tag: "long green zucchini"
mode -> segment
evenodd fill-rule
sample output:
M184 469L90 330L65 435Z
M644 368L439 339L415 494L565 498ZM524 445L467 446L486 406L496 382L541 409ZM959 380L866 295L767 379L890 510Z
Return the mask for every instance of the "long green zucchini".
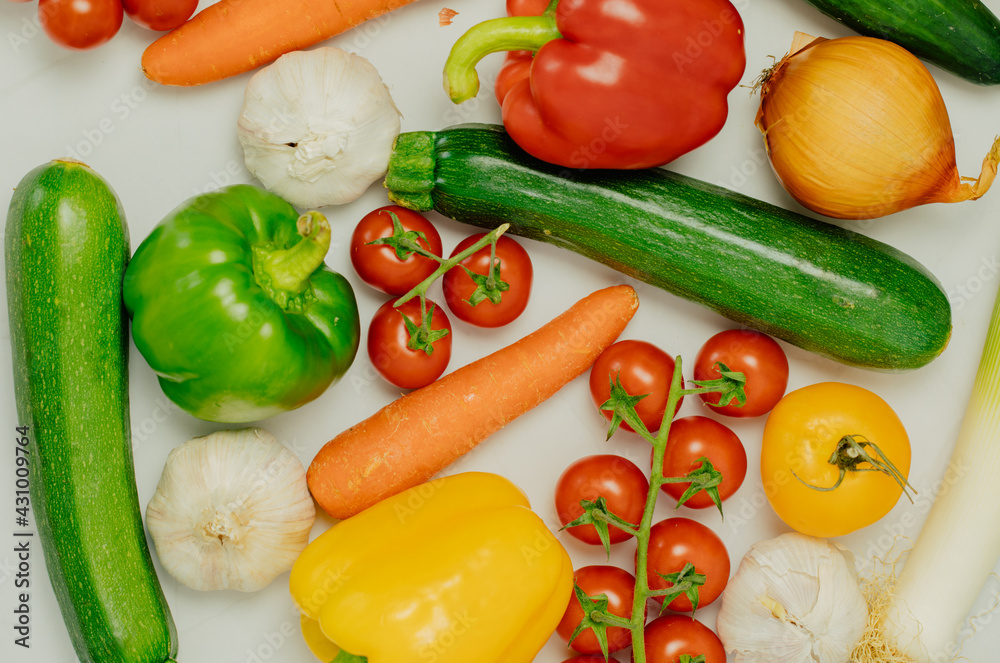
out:
M804 0L809 4L860 34L892 41L902 46L917 56L976 84L989 85L1000 83L1000 20L979 0Z
M487 228L509 221L512 233L561 246L585 255L628 275L714 309L726 317L845 364L880 370L904 370L924 366L943 351L951 334L951 312L947 297L931 274L912 258L871 238L785 210L714 185L659 169L637 171L567 170L538 161L517 148L500 126L464 125L437 132L403 133L397 140L385 183L392 201L415 210L435 210L454 219Z
M128 408L127 321L121 298L122 277L130 253L127 227L118 199L104 180L83 163L57 160L29 172L17 187L8 210L5 244L6 276L18 425L28 428L30 496L48 573L78 658L85 663L165 663L176 654L176 632L148 550L141 519L134 472Z

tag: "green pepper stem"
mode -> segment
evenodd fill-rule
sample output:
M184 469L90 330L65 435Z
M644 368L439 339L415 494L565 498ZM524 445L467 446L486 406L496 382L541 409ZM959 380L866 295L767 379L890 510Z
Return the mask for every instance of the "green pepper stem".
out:
M363 656L358 656L347 652L343 650L340 650L335 658L329 663L367 663L367 658Z
M329 248L331 240L331 230L328 222L324 215L316 211L309 211L297 219L297 230L302 239L290 248L269 251L262 255L258 265L258 283L265 281L269 286L269 290L280 291L288 296L293 297L304 292L314 271L322 265Z
M536 51L547 42L560 38L554 15L547 13L541 16L516 16L493 19L477 24L459 38L454 45L444 66L444 86L451 100L456 104L475 97L479 90L480 82L475 67L482 58L494 52L519 50Z

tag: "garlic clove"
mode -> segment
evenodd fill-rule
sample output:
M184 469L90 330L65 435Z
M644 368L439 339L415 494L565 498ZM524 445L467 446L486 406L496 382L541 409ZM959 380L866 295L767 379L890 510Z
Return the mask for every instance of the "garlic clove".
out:
M304 468L297 457L268 432L258 428L218 432L188 441L170 453L156 490L146 509L147 524L160 562L171 575L188 587L199 590L229 589L248 592L257 591L290 568L307 543L315 516L315 507L307 487Z
M867 620L868 609L854 573L853 559L849 552L827 541L796 533L790 533L753 545L725 590L717 620L718 633L727 651L734 653L736 663L845 663L863 634Z
M243 147L246 166L265 187L298 207L313 208L353 201L385 174L393 143L400 132L400 113L374 66L363 57L331 46L307 51L298 51L286 54L253 76L247 86L238 125L238 137Z

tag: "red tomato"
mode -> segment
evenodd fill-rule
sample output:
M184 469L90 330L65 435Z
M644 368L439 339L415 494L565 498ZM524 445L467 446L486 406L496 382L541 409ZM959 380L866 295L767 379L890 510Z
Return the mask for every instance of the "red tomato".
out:
M508 284L509 289L501 293L501 300L497 305L486 299L473 306L469 301L478 286L461 266L483 276L489 273L491 251L489 246L484 247L467 257L443 275L442 286L446 303L454 315L464 321L477 326L491 328L505 325L513 321L525 310L530 296L533 272L531 260L521 245L503 234L496 243L496 257L499 261L499 279ZM471 236L461 241L451 253L453 257L470 247L486 235L484 233Z
M141 26L156 31L166 31L174 29L187 21L193 14L198 4L198 0L121 0L125 13L132 21Z
M68 49L84 50L96 47L110 40L119 30L123 21L123 9L121 0L40 0L38 9L40 24L53 42Z
M562 662L565 663L617 663L616 659L612 657L606 660L603 655L584 655L571 658Z
M700 655L704 655L706 663L727 663L726 653L719 637L710 629L699 621L684 615L667 615L656 618L647 624L644 631L646 658L647 663L679 663L681 655L688 654L692 660Z
M403 319L403 313L418 326L420 322L420 302L415 298L395 309L391 300L382 305L375 313L368 330L367 349L372 364L385 379L396 386L406 389L422 387L436 380L445 370L450 360L452 343L451 324L443 310L427 299L427 311L433 306L432 329L446 329L449 333L433 342L433 351L429 355L422 349L411 350L408 346L410 335Z
M435 259L411 253L404 261L398 258L394 248L383 245L369 245L369 242L391 237L393 233L392 213L396 215L405 231L423 233L424 239L414 238L420 246L438 256L442 255L442 242L437 229L421 214L402 207L390 205L373 210L362 218L353 232L350 243L350 252L352 264L360 278L369 285L388 294L397 296L405 294L431 274L440 265Z
M577 460L564 471L558 480L555 492L555 501L557 513L562 525L570 523L584 513L580 500L596 501L598 497L605 497L609 511L630 523L638 524L642 516L649 488L648 480L640 468L626 458L616 455L592 455ZM594 526L589 524L576 526L565 530L572 536L589 544L600 545L601 541ZM611 543L618 543L631 538L632 534L614 526L609 526L609 539Z
M720 501L725 501L737 491L744 481L747 470L747 456L739 437L725 425L704 416L689 416L672 421L664 457L663 477L683 477L701 466L700 459L705 456L722 476L722 483L717 486ZM716 506L706 491L700 491L687 500L684 505L691 508L706 508ZM666 483L661 489L676 500L680 499L691 483Z
M604 594L608 597L608 612L626 618L630 617L634 598L635 580L633 575L618 567L607 565L596 565L579 568L575 573L575 582L588 597ZM569 604L556 630L558 634L564 641L568 641L573 632L583 619L584 615L583 609L575 595L570 598ZM592 629L585 629L568 645L575 651L586 654L601 654L601 648ZM608 627L607 632L608 648L609 652L615 652L628 646L631 642L631 631L621 627Z
M734 417L755 417L769 412L784 395L787 385L789 367L786 355L778 343L769 336L752 330L733 329L721 332L713 336L704 344L696 358L694 368L694 380L716 379L721 376L715 362L721 362L733 371L745 373L746 379L745 390L747 398L746 403L741 407L732 403L723 407L712 407L713 412ZM718 403L718 394L710 393L699 395L707 403Z
M610 382L617 375L626 391L631 395L649 394L635 405L639 417L650 432L655 433L660 427L666 407L669 389L675 365L674 359L652 343L635 340L626 340L615 343L604 350L594 363L590 375L590 392L595 405L599 407L610 397ZM613 417L611 412L601 410L602 414L609 420ZM634 430L626 422L621 426L630 431ZM684 399L678 402L678 409Z
M680 572L687 562L693 564L695 572L706 576L705 583L698 588L699 608L706 606L718 598L727 585L730 573L730 559L724 543L711 529L693 520L685 518L669 518L653 525L650 532L647 563L649 587L654 590L667 588L671 584L659 576ZM693 606L688 597L682 594L667 605L669 609L679 612L691 612ZM662 597L656 599L662 603Z

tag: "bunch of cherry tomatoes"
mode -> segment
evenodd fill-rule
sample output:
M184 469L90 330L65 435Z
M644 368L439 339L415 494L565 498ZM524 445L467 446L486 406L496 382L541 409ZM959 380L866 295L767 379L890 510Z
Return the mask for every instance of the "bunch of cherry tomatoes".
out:
M367 351L372 364L384 379L400 388L411 389L428 385L443 374L450 360L452 341L452 324L444 308L425 298L423 313L420 298L414 298L397 307L395 299L409 292L438 269L443 250L440 234L431 222L421 214L398 206L391 205L376 209L361 219L351 236L350 251L353 268L365 283L391 296L375 313L368 329ZM499 302L484 300L474 304L470 302L477 285L466 270L484 276L490 273L491 250L489 244L470 255L442 276L442 290L448 310L459 319L474 326L491 328L506 325L521 315L529 300L533 274L531 261L523 246L509 237L501 234L495 246L496 275L506 285ZM421 247L440 259L412 253L401 259L393 247L371 243L393 236L393 214L406 233L413 233ZM415 327L420 326L424 311L431 319L427 322L434 333L428 350L412 347L411 339ZM451 251L452 258L469 248L486 234L480 233L465 238Z
M718 635L691 615L695 609L713 603L723 592L730 576L731 562L724 541L710 528L690 518L672 517L656 522L650 529L647 564L650 589L659 590L670 586L664 575L684 582L679 576L689 563L698 577L690 591L680 593L667 604L665 612L645 625L646 660L650 663L676 663L684 653L694 660L703 655L705 663L725 663L727 657ZM755 417L767 413L783 398L788 380L788 361L782 348L769 336L750 330L728 330L711 337L701 349L694 363L694 380L718 378L717 361L746 376L746 404L711 408L715 413L735 417ZM585 512L580 502L605 498L608 511L630 523L640 523L650 490L646 472L622 455L602 454L580 458L563 471L555 488L555 507L562 526L569 525ZM667 353L645 341L625 340L612 345L596 360L590 375L590 392L597 407L609 398L610 380L617 376L628 394L649 394L634 406L641 421L653 435L659 429L666 408L675 362ZM672 420L664 458L663 477L685 477L706 458L723 477L717 488L721 503L740 489L747 472L747 455L739 438L728 426L705 416L690 416ZM588 596L606 595L609 612L625 619L631 618L636 580L631 571L612 565L590 565L575 569L575 583ZM588 628L568 644L574 651L584 654L565 663L589 663L604 660L597 636ZM556 631L568 641L585 616L579 602L573 598ZM608 651L612 653L631 645L631 631L612 626L606 630ZM596 528L590 524L567 527L565 532L588 544L602 545ZM691 509L715 508L716 504L705 492L697 492L682 503ZM689 483L666 483L661 489L676 502L683 497ZM607 534L612 545L632 539L634 534L611 525ZM717 393L700 394L705 402L716 403Z
M194 14L199 0L39 0L38 15L41 26L52 41L63 47L74 50L87 50L104 44L119 32L126 14L136 24L154 31L168 31L180 26Z

